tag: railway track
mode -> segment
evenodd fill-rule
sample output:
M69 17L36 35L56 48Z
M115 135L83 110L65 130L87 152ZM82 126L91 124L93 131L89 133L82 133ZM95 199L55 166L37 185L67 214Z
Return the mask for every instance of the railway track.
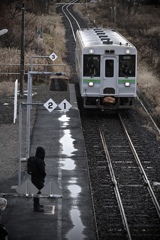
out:
M141 240L160 239L160 209L159 205L160 197L153 187L153 183L159 179L157 168L158 169L159 163L158 153L159 145L155 146L155 141L153 141L153 135L146 128L143 124L148 124L148 120L141 119L145 117L140 115L137 110L132 110L133 114L130 112L124 112L118 115L117 113L111 114L104 114L97 110L91 111L86 113L80 108L82 124L86 146L88 165L89 178L91 183L91 192L97 237L100 240L110 239L114 240L129 239ZM67 12L67 23L66 24L68 36L77 30L75 28L85 27L79 18L77 26L73 25L71 30L69 25L73 23L75 16L71 4L62 9ZM69 10L74 16L69 22L70 15L68 12ZM72 63L71 56L68 56L68 61ZM68 51L74 53L74 49ZM73 65L73 72L75 71ZM156 152L154 155L154 148ZM71 43L69 47L71 48Z
M129 126L130 135L126 128L128 119L123 116L115 114L116 115L98 117L94 115L85 119L85 125L87 129L85 132L85 137L88 147L91 147L92 151L88 151L89 166L91 166L91 180L93 200L95 207L95 213L97 225L98 239L159 239L160 235L160 231L159 227L160 221L160 207L158 201L152 188L151 176L153 176L155 170L154 162L148 160L145 152L145 148L139 151L140 144L139 139L139 133L135 134L135 126ZM130 137L133 131L134 144ZM152 171L148 171L148 169L152 169ZM137 156L139 152L140 157Z

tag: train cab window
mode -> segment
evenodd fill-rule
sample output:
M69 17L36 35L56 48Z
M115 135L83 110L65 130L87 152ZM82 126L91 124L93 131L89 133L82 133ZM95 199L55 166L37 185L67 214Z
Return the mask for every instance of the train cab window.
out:
M84 67L83 71L84 69L83 74L84 76L99 77L100 75L100 55L84 55Z
M135 55L120 55L119 58L119 77L135 77Z
M105 77L113 77L114 75L114 61L110 59L108 60L106 60L105 63Z

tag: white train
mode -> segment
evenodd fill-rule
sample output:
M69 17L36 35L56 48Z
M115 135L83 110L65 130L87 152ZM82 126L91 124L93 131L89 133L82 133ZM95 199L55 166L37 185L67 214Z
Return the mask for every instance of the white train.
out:
M118 109L122 109L133 108L136 96L137 76L137 51L135 47L125 38L118 32L114 30L101 28L92 28L90 29L81 29L77 30L76 35L76 67L79 80L80 89L80 93L83 99L84 108Z

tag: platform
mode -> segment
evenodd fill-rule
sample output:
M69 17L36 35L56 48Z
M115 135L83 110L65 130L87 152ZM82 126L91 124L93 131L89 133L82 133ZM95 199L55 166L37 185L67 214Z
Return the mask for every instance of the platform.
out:
M83 239L92 240L96 239L90 190L86 157L85 147L79 112L76 101L74 85L70 84L69 87L71 109L65 113L60 110L55 110L50 113L42 106L37 107L37 115L32 137L31 146L31 155L34 155L37 147L40 146L44 147L46 151L46 155L45 159L47 176L46 179L45 184L51 180L58 185L61 190L62 196L46 197L41 197L40 201L44 206L44 213L34 212L33 209L33 197L7 196L6 198L8 202L7 208L4 212L5 225L9 232L9 240L63 240L67 239L74 240L81 240ZM26 173L23 180L29 177Z

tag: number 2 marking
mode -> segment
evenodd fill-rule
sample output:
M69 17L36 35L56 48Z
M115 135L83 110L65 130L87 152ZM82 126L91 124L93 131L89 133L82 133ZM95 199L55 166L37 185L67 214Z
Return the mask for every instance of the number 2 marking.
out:
M53 108L53 104L54 103L50 102L48 104L48 109L52 109Z

